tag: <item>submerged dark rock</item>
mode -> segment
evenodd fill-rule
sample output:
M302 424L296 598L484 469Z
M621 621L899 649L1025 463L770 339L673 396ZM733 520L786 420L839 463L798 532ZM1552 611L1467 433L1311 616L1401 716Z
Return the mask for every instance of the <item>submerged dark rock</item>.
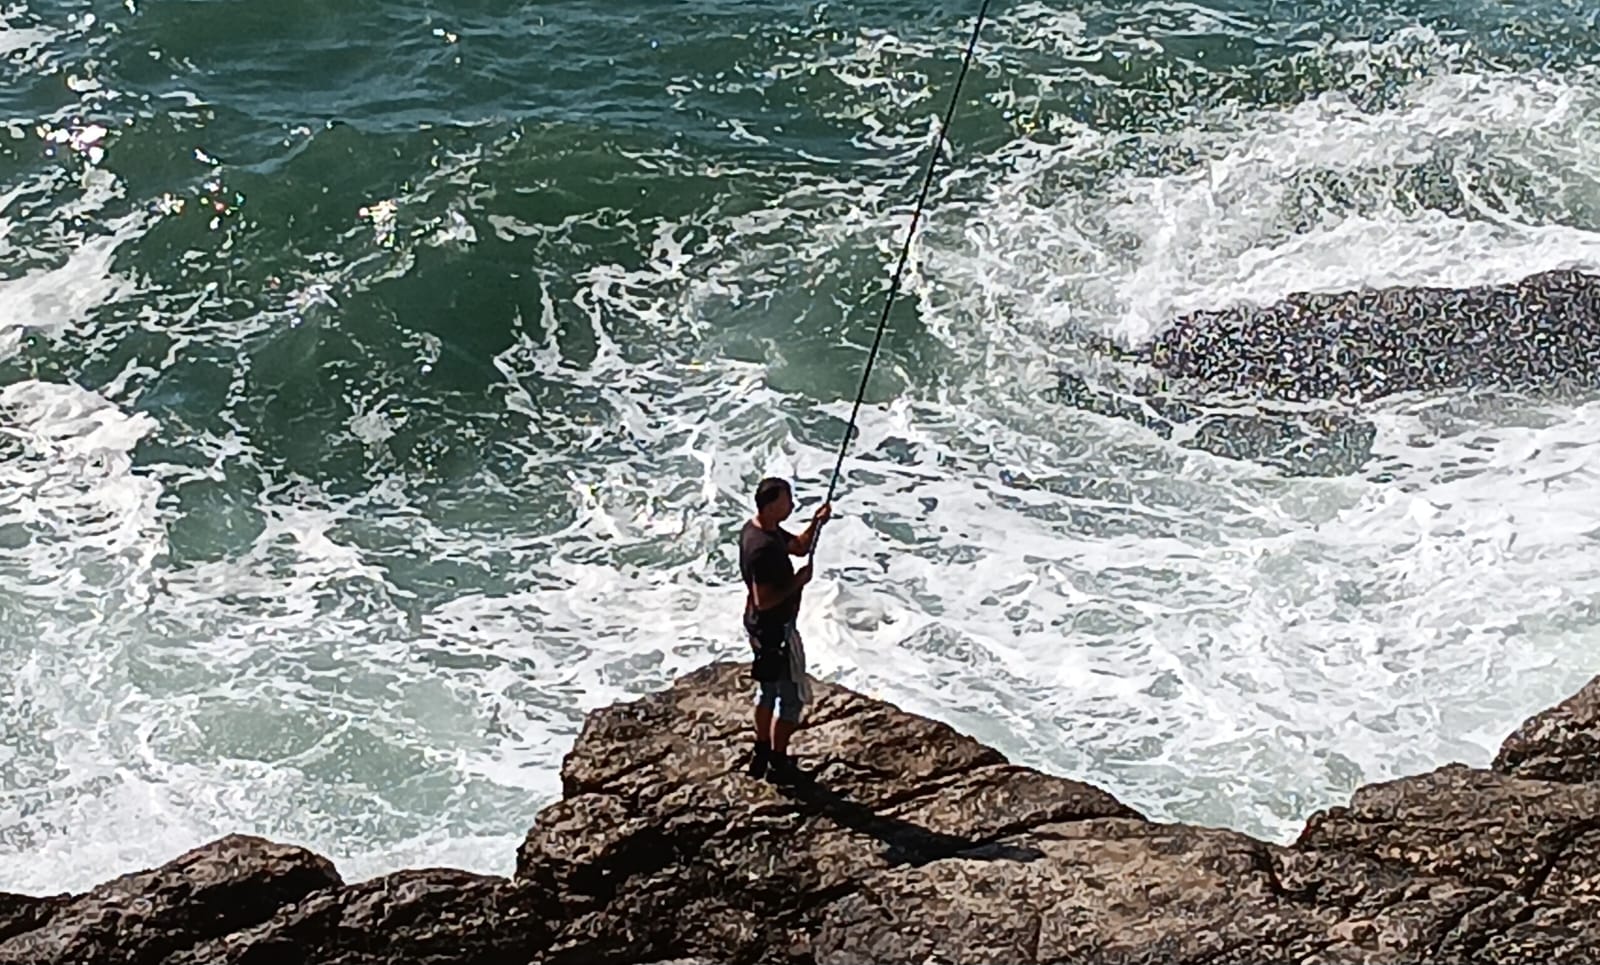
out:
M1357 472L1369 463L1376 431L1364 414L1368 406L1399 394L1478 389L1533 392L1574 387L1589 391L1600 385L1600 277L1576 270L1540 272L1511 283L1460 288L1412 286L1324 294L1293 293L1270 305L1243 304L1186 314L1171 321L1150 342L1131 348L1102 339L1089 341L1102 355L1138 368L1095 377L1063 370L1054 394L1058 401L1104 415L1128 419L1186 447L1274 466L1295 475L1336 475Z
M327 861L307 852L250 838L229 838L75 897L0 896L0 962L326 965L618 963L1113 962L1125 963L1384 962L1537 963L1600 958L1600 787L1591 763L1600 679L1510 736L1491 770L1453 766L1360 789L1348 804L1314 814L1298 840L1285 847L1221 829L1152 822L1100 788L1017 765L954 729L842 688L820 684L812 719L793 745L810 777L788 788L745 777L749 699L742 664L716 664L687 675L662 692L593 712L563 767L563 796L535 816L510 879L442 869L410 870L347 886Z
M1396 393L1473 386L1513 389L1542 387L1568 379L1593 385L1600 366L1600 277L1568 270L1537 273L1511 283L1463 288L1391 287L1330 294L1292 294L1269 306L1239 306L1184 315L1162 331L1145 350L1151 364L1162 373L1205 392L1240 393L1286 401L1345 399L1369 401Z

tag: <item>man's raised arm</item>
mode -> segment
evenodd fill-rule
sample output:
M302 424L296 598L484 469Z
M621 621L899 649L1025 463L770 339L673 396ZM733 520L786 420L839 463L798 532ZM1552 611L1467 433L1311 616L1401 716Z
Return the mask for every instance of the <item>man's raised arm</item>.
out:
M797 536L791 536L788 543L788 551L790 555L797 556L807 555L810 551L820 527L831 518L831 504L823 504L815 513L811 522L803 532Z

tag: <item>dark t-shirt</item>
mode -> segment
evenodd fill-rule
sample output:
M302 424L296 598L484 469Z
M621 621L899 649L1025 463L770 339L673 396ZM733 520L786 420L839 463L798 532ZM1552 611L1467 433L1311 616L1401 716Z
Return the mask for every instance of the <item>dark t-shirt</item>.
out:
M780 527L772 532L765 531L753 521L747 521L740 535L740 571L747 588L756 583L782 584L792 577L795 571L787 550L790 535ZM797 618L802 593L798 590L775 607L762 611L754 610L753 590L747 606L744 619L746 630L762 641L781 641L784 627Z

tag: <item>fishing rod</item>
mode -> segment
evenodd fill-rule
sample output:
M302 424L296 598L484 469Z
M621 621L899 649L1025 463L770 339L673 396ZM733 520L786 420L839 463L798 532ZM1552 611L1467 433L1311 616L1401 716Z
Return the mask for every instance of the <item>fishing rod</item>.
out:
M966 50L937 138L930 149L921 189L912 214L888 295L885 300L880 318L833 471L825 504L831 504L834 498L848 447L855 432L856 424L872 369L875 363L894 301L899 292L902 276L909 257L909 251L928 196L941 146L946 142L948 130L958 102L961 89L971 64L991 0L982 0ZM821 527L814 532L808 558L813 561Z

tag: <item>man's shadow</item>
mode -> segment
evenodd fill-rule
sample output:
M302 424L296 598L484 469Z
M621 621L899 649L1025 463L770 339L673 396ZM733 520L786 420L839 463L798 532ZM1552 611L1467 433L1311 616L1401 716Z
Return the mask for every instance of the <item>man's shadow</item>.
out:
M875 838L886 845L885 858L891 868L906 865L917 867L939 860L958 857L971 860L1031 862L1046 856L1039 848L1006 845L990 840L968 838L936 831L910 821L880 813L864 803L852 800L840 792L826 786L813 774L799 770L791 780L776 785L778 792L796 802L802 810L825 817L855 832Z

